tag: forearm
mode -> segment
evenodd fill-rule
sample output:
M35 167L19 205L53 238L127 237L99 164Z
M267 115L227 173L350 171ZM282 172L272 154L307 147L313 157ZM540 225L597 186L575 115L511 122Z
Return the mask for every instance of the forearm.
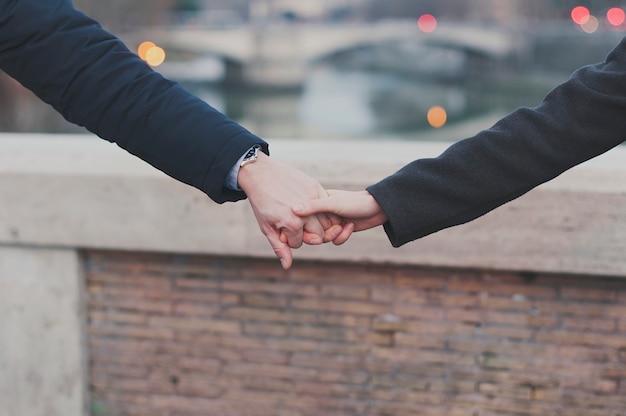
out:
M0 67L60 112L69 121L85 127L99 136L113 142L173 177L201 189L217 202L242 198L245 194L225 189L223 183L231 167L244 152L254 144L266 144L239 125L172 82L165 80L125 47L121 41L101 28L97 23L75 10L67 0L0 0Z
M437 158L417 160L406 166L395 174L368 188L388 217L385 228L393 245L398 246L442 229L470 221L515 198L582 162L609 150L623 142L626 129L626 47L623 41L609 56L605 63L580 69L567 82L553 90L539 107L532 109L520 109L503 119L490 129L481 132L474 137L455 144Z

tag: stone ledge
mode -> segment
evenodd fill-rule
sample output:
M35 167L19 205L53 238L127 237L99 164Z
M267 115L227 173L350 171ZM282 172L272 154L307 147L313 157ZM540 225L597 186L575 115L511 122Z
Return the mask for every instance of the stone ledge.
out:
M218 206L199 191L179 183L113 145L91 136L0 134L0 245L151 251L236 256L273 257L273 252L259 231L247 201ZM617 148L566 173L520 198L473 222L436 233L397 249L392 248L381 228L355 235L345 246L305 247L295 252L296 268L298 259L408 264L427 266L583 274L607 276L626 276L626 178L626 148ZM309 173L329 188L361 189L391 173L414 158L436 156L450 143L402 142L349 142L271 140L272 155Z

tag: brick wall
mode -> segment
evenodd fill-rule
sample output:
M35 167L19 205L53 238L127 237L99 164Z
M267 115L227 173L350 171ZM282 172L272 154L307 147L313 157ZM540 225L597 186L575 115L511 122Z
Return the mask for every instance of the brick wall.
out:
M530 415L605 416L626 415L626 280L590 277L450 270L301 261L288 273L282 272L275 261L246 259L105 252L86 252L85 257L92 414L101 415L197 416L201 415L274 416L401 416L405 415L470 416Z

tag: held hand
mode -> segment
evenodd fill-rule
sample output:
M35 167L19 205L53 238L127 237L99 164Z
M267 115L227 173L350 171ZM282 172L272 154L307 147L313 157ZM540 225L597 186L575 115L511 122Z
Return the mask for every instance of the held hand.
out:
M344 243L350 236L352 231L363 231L384 224L387 220L386 216L381 209L379 205L370 193L366 191L353 191L328 190L329 197L301 202L293 206L293 211L298 215L304 217L321 213L335 214L341 218L349 226L345 226L337 237L332 240L334 244L339 245ZM349 225L352 224L353 228Z
M290 269L293 259L291 248L299 248L303 242L309 244L319 244L336 239L342 232L343 227L337 217L324 214L307 216L303 215L298 216L291 210L291 206L300 201L326 197L327 193L317 181L303 173L289 166L275 160L260 152L256 162L244 166L239 170L238 183L240 187L247 195L262 233L266 236L276 255L280 259L283 269Z

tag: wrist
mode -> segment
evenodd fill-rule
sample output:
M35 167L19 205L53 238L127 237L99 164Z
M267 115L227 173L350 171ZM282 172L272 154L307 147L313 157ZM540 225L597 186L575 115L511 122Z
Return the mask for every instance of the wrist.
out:
M367 201L367 206L369 206L373 217L377 224L381 225L387 222L388 220L386 215L382 209L380 205L374 197L368 190L362 191L364 197Z
M238 187L242 190L247 194L254 185L255 177L259 178L258 177L259 174L269 162L269 156L263 152L259 151L255 161L252 163L242 163L239 169L237 179Z

